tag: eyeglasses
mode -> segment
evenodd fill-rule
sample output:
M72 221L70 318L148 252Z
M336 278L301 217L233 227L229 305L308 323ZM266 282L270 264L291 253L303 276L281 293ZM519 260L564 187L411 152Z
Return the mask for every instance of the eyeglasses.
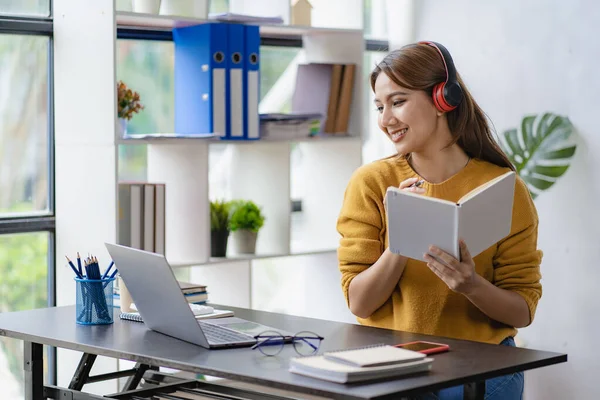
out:
M258 348L264 355L270 356L274 356L280 353L283 348L285 343L291 342L296 352L301 355L310 355L316 353L319 348L321 342L324 338L312 332L306 331L299 332L293 336L284 336L278 332L274 331L267 331L253 337L258 341L252 348L253 350Z

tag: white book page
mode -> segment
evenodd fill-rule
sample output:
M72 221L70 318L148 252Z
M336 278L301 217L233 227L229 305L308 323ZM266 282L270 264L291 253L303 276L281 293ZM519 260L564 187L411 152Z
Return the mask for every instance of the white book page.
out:
M513 172L505 175L500 179L463 203L459 207L459 234L465 241L472 257L476 256L508 235L511 229L516 174Z
M434 245L451 254L457 256L458 246L457 242L458 206L454 203L401 190L397 188L388 188L386 200L388 227L388 236L390 251L418 260L423 260L423 255L427 253L430 245Z

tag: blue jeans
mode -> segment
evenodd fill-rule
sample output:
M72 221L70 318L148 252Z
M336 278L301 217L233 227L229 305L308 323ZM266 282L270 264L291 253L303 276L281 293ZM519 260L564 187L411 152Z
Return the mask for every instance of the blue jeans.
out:
M522 400L524 385L524 376L523 372L519 372L491 379L485 382L486 386L485 397L486 400ZM439 392L430 393L417 397L420 400L463 400L463 386L456 386L437 391ZM502 345L515 347L515 343L513 337L508 337L499 344Z

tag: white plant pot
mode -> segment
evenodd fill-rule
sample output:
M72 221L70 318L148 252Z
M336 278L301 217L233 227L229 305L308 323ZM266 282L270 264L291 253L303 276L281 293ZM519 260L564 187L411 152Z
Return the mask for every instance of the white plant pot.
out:
M138 13L155 14L159 14L161 0L132 0L132 11Z
M256 247L257 233L246 229L240 229L232 232L233 243L234 247L234 252L237 254L255 254Z
M160 14L163 15L179 16L204 19L208 17L209 0L162 0L160 7Z

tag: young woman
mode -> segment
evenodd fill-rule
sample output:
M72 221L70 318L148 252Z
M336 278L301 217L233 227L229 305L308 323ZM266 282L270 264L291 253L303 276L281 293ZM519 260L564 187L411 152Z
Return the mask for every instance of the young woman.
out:
M461 262L434 246L430 249L439 261L425 255L419 261L389 252L384 197L388 187L395 186L428 196L454 201L476 187L514 168L493 138L485 116L456 72L450 55L444 47L434 42L418 42L389 53L371 72L371 86L374 92L379 128L393 142L398 154L360 167L353 175L347 187L337 225L341 238L338 253L343 292L350 310L363 325L513 346L517 329L531 324L542 291L540 269L542 253L537 247L538 217L528 189L518 176L515 187L511 232L508 236L475 257L469 256L468 243L460 242ZM520 399L523 391L523 373L493 379L486 382L486 399ZM462 387L455 387L432 394L432 398L462 398ZM416 181L424 181L420 186L412 186Z

